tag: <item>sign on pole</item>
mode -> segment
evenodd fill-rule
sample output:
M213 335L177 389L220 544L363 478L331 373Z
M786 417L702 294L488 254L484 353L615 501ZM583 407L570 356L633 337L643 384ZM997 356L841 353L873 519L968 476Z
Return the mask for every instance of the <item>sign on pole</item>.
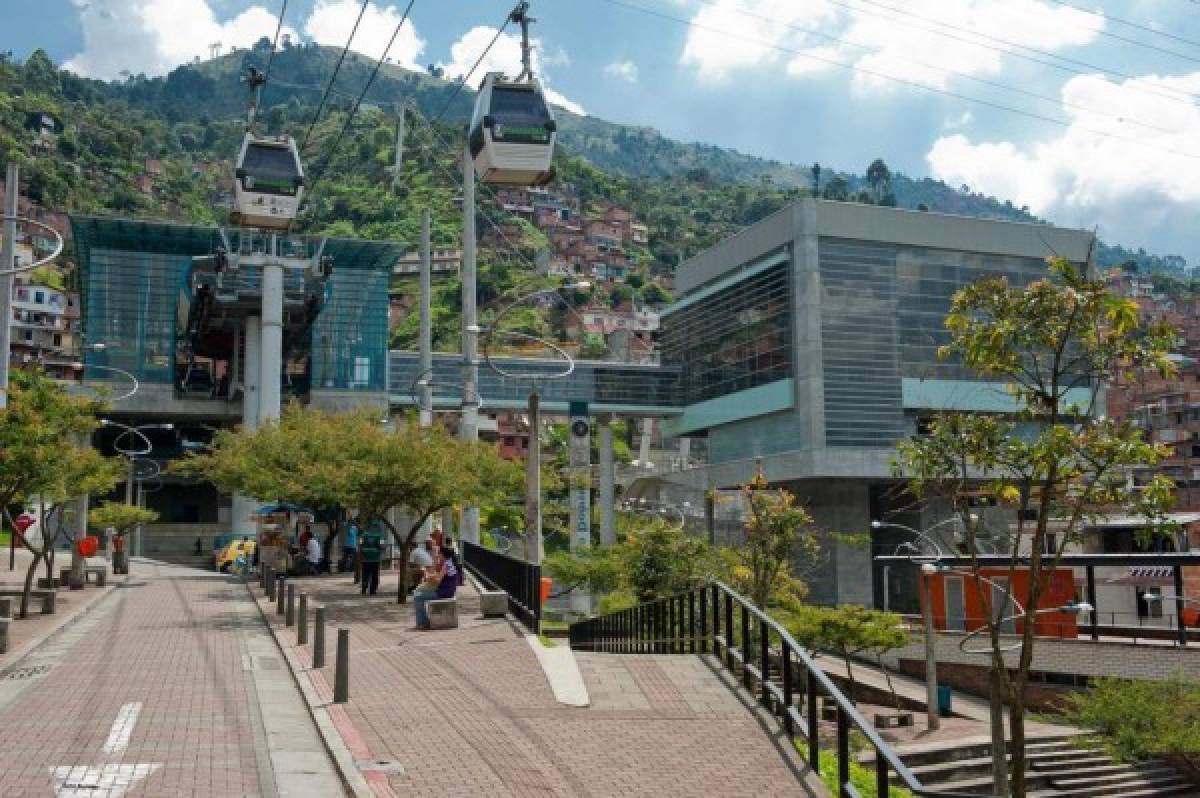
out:
M587 401L571 401L568 408L569 418L568 424L570 499L570 547L572 551L583 550L591 546L591 424Z

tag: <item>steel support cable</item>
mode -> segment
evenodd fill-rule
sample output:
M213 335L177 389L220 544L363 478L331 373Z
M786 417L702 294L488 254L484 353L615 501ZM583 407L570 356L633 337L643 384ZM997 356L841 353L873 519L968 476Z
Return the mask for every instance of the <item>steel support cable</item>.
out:
M1129 124L1170 135L1183 135L1182 131L1166 128L1136 119L1102 110L1069 102L1058 96L1043 94L1016 86L966 73L941 65L909 57L911 63L983 85L1050 103L1055 106L1084 112L1116 121ZM793 24L781 23L773 18L738 5L731 5L730 8L739 14L820 38L869 52L873 50L872 46L859 43L814 29Z
M3 214L0 217L0 221L22 222L36 226L45 230L55 237L56 243L52 253L27 265L6 269L0 269L0 277L5 277L33 270L54 260L62 253L64 246L63 237L49 225L24 216Z
M269 85L270 74L281 31L289 0L283 0L281 9L278 16L277 27L272 41L272 45L264 73L263 91L264 96ZM262 104L260 95L259 105Z
M371 0L364 0L349 36L339 56L324 92L300 146L302 154L315 127L319 120L332 88L364 14Z
M352 123L366 95L369 91L383 64L391 47L407 21L416 0L409 0L401 19L395 28L384 50L346 117L345 121L338 133L331 146L327 148L325 158L318 160L318 165L312 180L307 187L306 198L311 197L333 158L342 139Z
M1132 21L1081 7L1065 0L1048 0L1058 5L1073 9L1079 12L1109 20L1117 23L1193 46L1200 47L1200 41L1193 40ZM1116 34L1104 31L1098 31L1103 35L1158 51L1190 60L1200 60L1195 58L1140 41L1126 38Z
M827 0L833 5L861 13L865 13L952 39L1001 53L1014 55L1076 74L1085 75L1098 72L1134 81L1138 76L1101 66L995 36L920 15L874 0L851 0L891 12L902 17L907 17L991 41L997 45L990 45L919 25L891 16L872 11L837 0ZM1140 89L1147 93L1168 97L1192 105L1197 95L1169 90L1170 95L1148 89ZM1015 52L1014 48L1034 53L1083 68L1079 69L1040 60Z
M470 70L463 75L449 98L435 117L435 121L440 121L460 93L471 76L479 66L506 29L512 19L512 12L510 12L489 43L474 63Z
M704 25L679 17L621 0L599 0L607 4L636 11L680 24L758 45L770 49L841 68L925 91L1068 128L1075 127L1090 134L1122 141L1168 154L1200 160L1200 154L1149 144L1139 139L1089 127L1080 126L1073 122L1004 104L941 88L878 71L747 36L732 33L716 27Z

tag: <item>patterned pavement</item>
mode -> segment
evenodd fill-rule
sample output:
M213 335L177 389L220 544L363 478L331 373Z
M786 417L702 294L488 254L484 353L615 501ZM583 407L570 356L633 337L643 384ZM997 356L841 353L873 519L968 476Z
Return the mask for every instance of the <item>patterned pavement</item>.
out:
M429 632L412 631L411 608L395 603L395 577L385 574L380 596L362 599L343 577L297 580L297 588L328 609L326 669L312 670L309 646L293 648L292 653L324 701L330 700L337 626L350 629L350 702L331 710L338 730L376 796L547 796L804 795L801 767L788 746L701 657L579 655L579 664L593 701L589 709L559 706L518 624L479 618L478 598L468 586L459 594L460 629ZM281 619L255 589L284 646L294 645L294 629L280 629Z
M208 796L339 795L343 792L314 730L295 721L311 722L297 690L244 587L227 577L186 568L135 562L129 579L87 613L52 636L23 659L0 670L0 796ZM278 745L274 737L284 725L290 730ZM317 787L292 790L292 784Z

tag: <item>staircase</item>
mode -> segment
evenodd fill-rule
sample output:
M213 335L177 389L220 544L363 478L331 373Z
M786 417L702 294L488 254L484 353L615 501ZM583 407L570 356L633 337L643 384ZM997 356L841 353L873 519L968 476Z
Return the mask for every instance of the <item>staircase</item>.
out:
M1156 798L1160 796L1200 796L1200 789L1170 764L1159 759L1127 764L1114 762L1104 750L1062 735L1047 735L1034 738L1026 743L1027 779L1030 798ZM991 771L990 742L985 739L976 738L968 740L897 748L896 752L922 783L932 789L982 795L991 795Z

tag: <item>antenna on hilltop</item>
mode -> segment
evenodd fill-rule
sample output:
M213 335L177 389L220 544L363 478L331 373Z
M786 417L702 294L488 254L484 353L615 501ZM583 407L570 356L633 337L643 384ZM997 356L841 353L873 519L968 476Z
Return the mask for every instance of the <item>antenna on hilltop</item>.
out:
M219 57L222 46L222 42L219 41L211 43L209 46L210 54L210 59L215 59Z

